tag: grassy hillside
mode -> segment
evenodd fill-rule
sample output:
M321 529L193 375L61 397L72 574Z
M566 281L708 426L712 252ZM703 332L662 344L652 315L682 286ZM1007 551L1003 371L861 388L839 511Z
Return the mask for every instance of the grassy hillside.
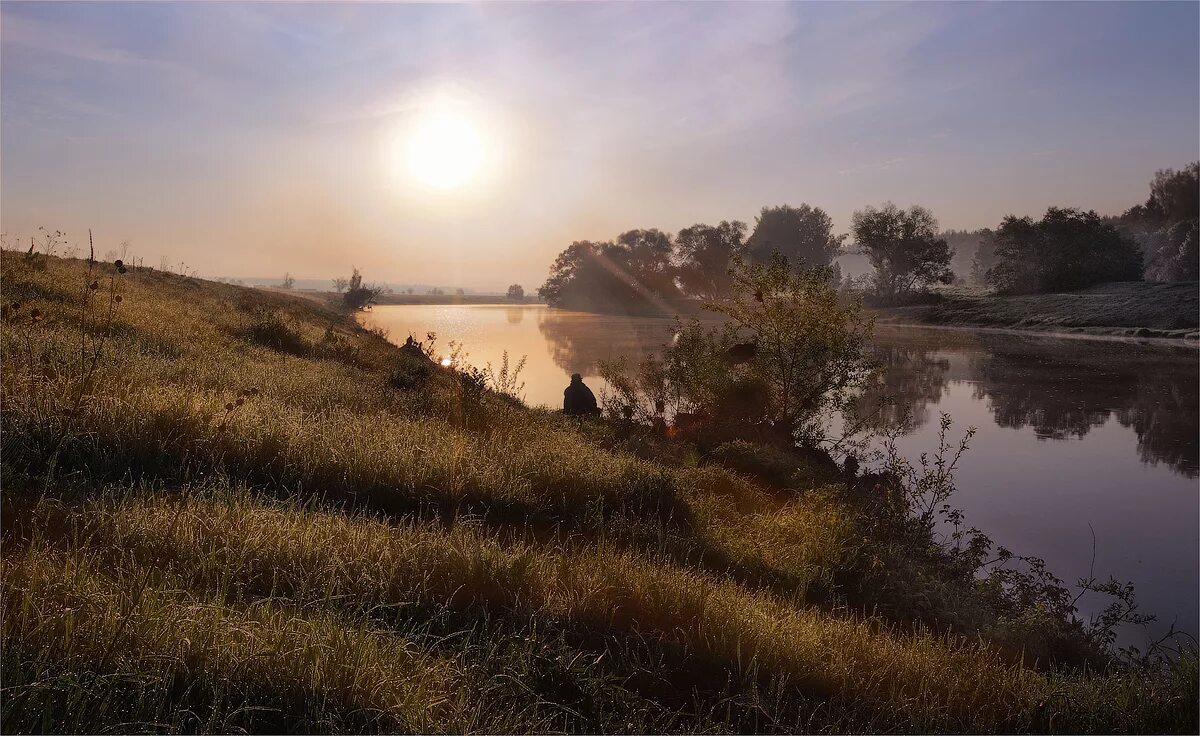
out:
M426 732L1195 731L1196 658L1139 670L1119 665L1037 604L1020 608L978 583L953 555L904 532L903 519L887 513L871 478L850 484L820 464L739 443L711 450L663 440L633 427L572 420L523 406L458 373L405 353L319 301L174 276L4 252L3 257L2 594L2 727L5 732L148 731Z
M1200 333L1200 285L1194 282L1163 284L1140 282L1120 282L1100 285L1076 292L1011 296L999 296L963 290L947 290L935 303L880 309L883 318L902 322L957 326L994 327L1134 337L1163 337L1196 339Z

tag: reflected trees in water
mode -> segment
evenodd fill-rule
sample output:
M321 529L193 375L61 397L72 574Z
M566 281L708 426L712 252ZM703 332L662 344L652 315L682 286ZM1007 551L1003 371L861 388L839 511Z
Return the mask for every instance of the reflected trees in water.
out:
M929 422L929 406L938 404L947 388L951 361L938 351L919 347L893 344L877 344L872 346L871 353L878 367L876 374L858 401L859 416L868 422L866 426L879 431L892 430L907 435Z
M987 398L997 425L1017 429L1032 428L1039 438L1055 440L1081 438L1113 417L1123 426L1132 429L1137 437L1139 459L1148 464L1165 463L1187 477L1197 477L1200 390L1197 384L1194 355L1168 350L1145 355L1141 346L1120 343L1056 340L983 334L980 352L970 360L977 398Z

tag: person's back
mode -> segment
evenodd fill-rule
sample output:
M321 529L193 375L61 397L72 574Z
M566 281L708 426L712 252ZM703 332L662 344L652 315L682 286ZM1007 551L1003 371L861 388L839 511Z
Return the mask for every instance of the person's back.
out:
M563 413L568 416L576 416L599 415L599 410L595 395L582 381L581 375L577 373L571 376L571 383L564 391Z

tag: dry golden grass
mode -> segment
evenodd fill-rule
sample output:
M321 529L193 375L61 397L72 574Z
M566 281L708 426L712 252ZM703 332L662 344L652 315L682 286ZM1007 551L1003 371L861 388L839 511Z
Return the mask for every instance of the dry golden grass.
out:
M251 688L270 694L283 708L298 697L326 702L331 710L355 714L365 723L377 723L381 730L426 731L444 728L455 692L452 674L446 664L419 652L393 635L370 631L330 615L313 615L263 600L244 608L229 607L216 599L152 587L129 586L132 578L114 578L101 574L96 561L78 553L67 555L33 547L29 554L5 559L3 567L3 647L33 653L36 658L70 670L107 672L150 671L163 680L182 678L223 682L232 688Z
M797 600L749 590L714 576L599 546L577 551L551 551L522 544L504 545L479 530L460 525L451 531L422 526L397 527L369 519L255 504L248 500L191 502L184 510L160 497L82 511L66 546L77 551L81 544L109 555L114 574L133 581L148 563L188 590L233 590L247 602L284 600L303 607L330 601L366 608L421 602L483 605L497 611L534 610L561 620L650 635L723 662L743 673L758 670L825 697L854 697L868 707L920 728L989 731L1003 727L1014 714L1027 713L1047 686L1044 678L1028 670L1003 663L983 646L920 635L896 635L865 622L800 605ZM46 555L45 548L35 548L29 554Z
M121 730L311 729L336 731L773 730L997 731L1059 728L1187 730L1196 717L1161 680L1039 673L1002 658L984 643L898 630L879 621L808 604L804 594L849 564L858 532L838 486L780 495L719 466L682 467L604 448L563 418L467 390L452 372L438 371L419 392L388 386L397 350L319 302L149 272L99 273L123 299L108 330L83 306L88 268L82 263L50 259L41 267L4 252L6 311L0 377L4 487L3 604L4 677L28 708L3 707L5 730L86 730L91 720ZM88 335L103 347L93 372L80 354ZM300 714L254 720L259 708Z

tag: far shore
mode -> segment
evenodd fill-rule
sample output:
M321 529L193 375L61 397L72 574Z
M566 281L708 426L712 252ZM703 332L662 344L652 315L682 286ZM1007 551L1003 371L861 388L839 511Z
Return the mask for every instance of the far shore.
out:
M880 323L1032 331L1083 336L1197 340L1200 335L1200 284L1193 282L1162 284L1139 282L1120 282L1100 285L1076 292L1006 296L956 291L942 294L933 303L874 309Z
M879 324L1006 330L1060 334L1073 336L1180 340L1197 341L1200 336L1200 282L1162 284L1139 282L1118 282L1067 293L1003 296L965 289L952 289L932 295L929 303L895 307L873 307L868 310L876 316ZM469 305L528 306L546 304L534 297L514 301L498 294L384 294L378 300L377 305ZM335 304L341 299L335 292L294 290L295 295ZM692 300L674 303L681 318L702 317L705 313ZM664 316L646 312L645 317Z

